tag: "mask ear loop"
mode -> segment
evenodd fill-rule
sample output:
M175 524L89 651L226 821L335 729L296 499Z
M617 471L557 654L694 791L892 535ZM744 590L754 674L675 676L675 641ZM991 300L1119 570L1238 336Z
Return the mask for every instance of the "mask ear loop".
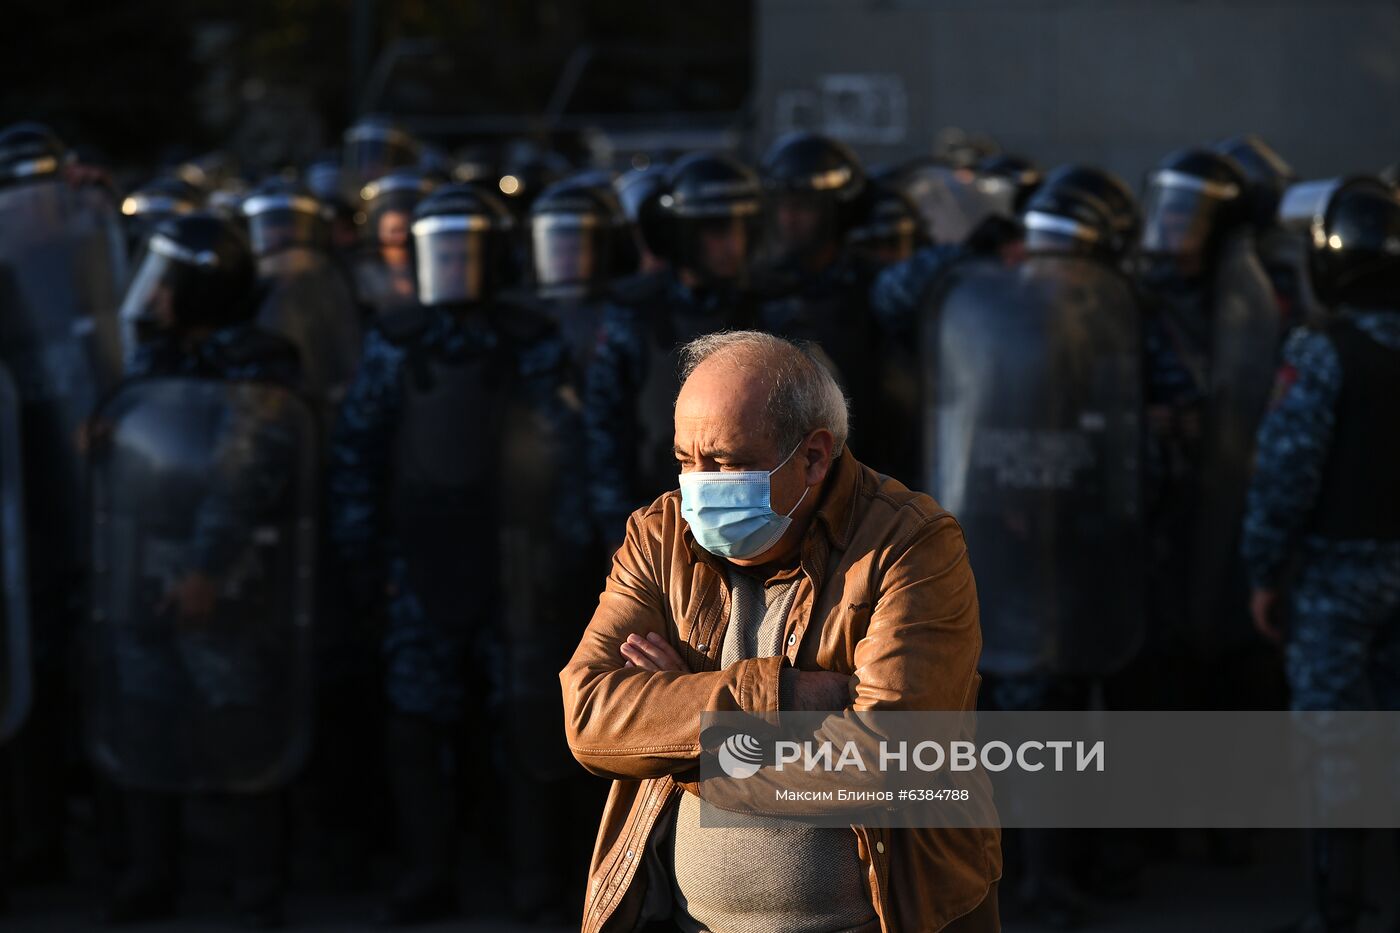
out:
M795 455L802 445L804 441L800 441L789 454L779 465L769 472L770 479L776 472L784 467ZM789 519L805 499L807 492L810 491L811 486L805 486L802 495L789 512L783 516Z
M807 493L811 487L807 486L798 501L787 514L786 512L784 517L791 518L792 515L805 499Z

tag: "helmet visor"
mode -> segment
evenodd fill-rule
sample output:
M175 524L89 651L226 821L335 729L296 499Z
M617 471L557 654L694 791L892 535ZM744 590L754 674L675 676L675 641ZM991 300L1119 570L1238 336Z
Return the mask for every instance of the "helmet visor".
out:
M427 305L459 304L478 301L485 297L487 285L487 240L489 223L484 218L468 216L434 216L421 219L413 225L420 302Z

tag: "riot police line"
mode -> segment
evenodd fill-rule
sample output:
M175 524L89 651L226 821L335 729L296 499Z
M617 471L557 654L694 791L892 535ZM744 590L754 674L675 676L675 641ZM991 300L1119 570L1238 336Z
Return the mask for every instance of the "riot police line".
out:
M680 344L714 330L758 328L815 343L854 401L853 442L866 462L935 496L964 526L979 584L988 704L1010 709L1099 702L1139 708L1217 708L1286 701L1269 646L1250 629L1251 592L1267 586L1240 557L1257 432L1274 394L1280 349L1289 327L1336 328L1359 280L1391 274L1396 192L1377 180L1303 185L1262 141L1247 137L1172 153L1150 174L1143 203L1112 173L1078 164L1047 172L1010 154L959 154L868 170L845 144L810 132L778 139L755 169L727 153L676 153L615 177L538 153L517 165L451 165L390 121L374 118L350 128L336 157L254 182L214 162L153 179L122 200L90 178L75 179L61 141L32 123L0 133L0 538L4 539L0 719L13 785L60 797L17 817L14 849L61 846L63 754L35 735L81 733L116 831L107 919L121 923L172 914L180 887L180 795L217 794L230 801L233 899L250 924L280 923L286 879L287 788L309 783L324 847L363 863L378 844L362 813L384 793L399 869L383 908L389 922L416 923L456 912L461 823L480 818L461 791L501 795L511 822L509 903L527 915L573 915L596 792L564 747L556 683L627 515L675 484L671 415ZM1388 541L1400 528L1346 521L1335 536ZM1262 680L1231 693L1242 657ZM1374 348L1358 344L1346 357L1378 370Z

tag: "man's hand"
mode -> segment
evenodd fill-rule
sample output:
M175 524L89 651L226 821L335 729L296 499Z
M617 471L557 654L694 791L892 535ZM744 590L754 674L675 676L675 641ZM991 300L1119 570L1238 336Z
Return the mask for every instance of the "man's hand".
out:
M1271 642L1278 643L1282 641L1282 633L1275 618L1277 599L1277 591L1268 589L1256 589L1251 592L1250 610L1254 626L1259 633Z
M620 648L627 667L635 666L650 671L676 671L688 674L688 667L665 637L654 631L644 636L634 633L629 635Z
M793 696L795 711L836 711L846 709L851 704L850 687L850 676L836 672L824 671L798 671Z

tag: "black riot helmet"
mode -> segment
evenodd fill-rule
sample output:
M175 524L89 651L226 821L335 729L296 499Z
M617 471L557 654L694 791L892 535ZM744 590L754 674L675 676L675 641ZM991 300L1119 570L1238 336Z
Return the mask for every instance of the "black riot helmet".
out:
M1123 181L1111 173L1097 167L1071 164L1054 170L1028 202L1023 216L1027 250L1031 252L1085 252L1121 260L1136 245L1141 225L1141 217L1131 191Z
M435 306L466 305L489 299L501 286L510 246L509 235L513 222L511 212L497 196L477 185L456 184L440 187L417 205L412 226L416 258L419 299L423 304Z
M1145 202L1141 250L1150 267L1151 277L1193 281L1207 273L1213 261L1214 254L1227 232L1248 219L1245 195L1247 184L1243 170L1228 156L1203 149L1185 149L1169 155L1149 177Z
M625 234L625 218L608 176L589 173L551 185L536 197L529 211L529 226L534 285L538 293L545 296L579 295L596 293L613 275L615 262Z
M203 328L219 328L251 320L256 315L254 258L245 238L232 223L210 212L195 212L166 220L157 227L148 240L146 252L125 295L121 311L123 323L134 328L138 337Z
M1364 176L1303 183L1292 186L1281 200L1279 218L1285 228L1303 231L1307 246L1309 271L1314 292L1325 305L1400 309L1400 194L1381 180Z
M308 164L303 171L302 180L307 191L321 203L331 207L340 213L348 209L349 205L345 198L345 186L344 173L339 162L334 158L322 158Z
M418 163L421 147L417 140L386 117L370 115L360 120L347 129L343 136L342 164L348 196L353 196L369 183L396 170L414 166Z
M702 152L683 157L671 167L666 187L657 202L665 222L666 257L676 266L706 284L742 285L747 279L750 259L756 247L762 195L759 179L753 171L733 157L718 153Z
M614 186L625 217L630 226L639 251L644 251L656 257L664 257L669 251L666 241L667 222L659 200L668 188L669 166L660 162L652 162L645 167L631 170L616 179Z
M194 212L199 209L201 202L200 192L186 181L174 176L163 176L141 186L122 200L121 207L127 233L128 251L133 258L138 255L152 231L167 220Z
M1247 184L1246 193L1246 205L1251 222L1257 227L1263 228L1272 225L1275 221L1280 200L1285 190L1297 180L1296 174L1289 164L1258 135L1247 134L1222 141L1214 147L1216 151L1232 158L1244 173Z
M19 184L56 175L67 161L67 152L61 140L46 126L32 122L24 122L9 126L0 132L0 186Z
M315 197L327 214L331 248L337 251L353 250L359 238L355 225L356 205L350 202L346 195L345 174L340 165L338 156L333 155L308 164L302 175L303 182L308 191Z
M166 219L193 212L199 208L201 201L200 192L187 182L173 176L163 176L143 185L124 198L121 207L123 215L133 221L143 221L153 226Z
M840 244L848 232L859 223L866 209L864 200L868 192L866 174L858 158L848 146L827 136L808 132L796 132L783 137L773 144L763 159L760 174L772 216L773 247L781 260L804 262Z
M330 220L328 210L306 189L297 183L277 176L263 182L242 201L242 209L254 254L261 259L295 248L326 250L329 244Z
M417 169L401 169L370 182L361 188L360 195L363 206L363 236L368 242L395 245L401 222L403 235L407 236L409 223L418 204L437 187L436 179ZM394 222L390 230L391 217Z
M1021 156L1005 153L999 153L981 158L974 167L975 173L982 179L1007 186L1007 201L1016 215L1023 213L1029 200L1045 179L1040 167L1029 159Z
M913 200L892 184L873 182L867 202L867 214L847 236L847 241L853 250L880 265L889 265L909 257L917 247L928 241L924 220Z

